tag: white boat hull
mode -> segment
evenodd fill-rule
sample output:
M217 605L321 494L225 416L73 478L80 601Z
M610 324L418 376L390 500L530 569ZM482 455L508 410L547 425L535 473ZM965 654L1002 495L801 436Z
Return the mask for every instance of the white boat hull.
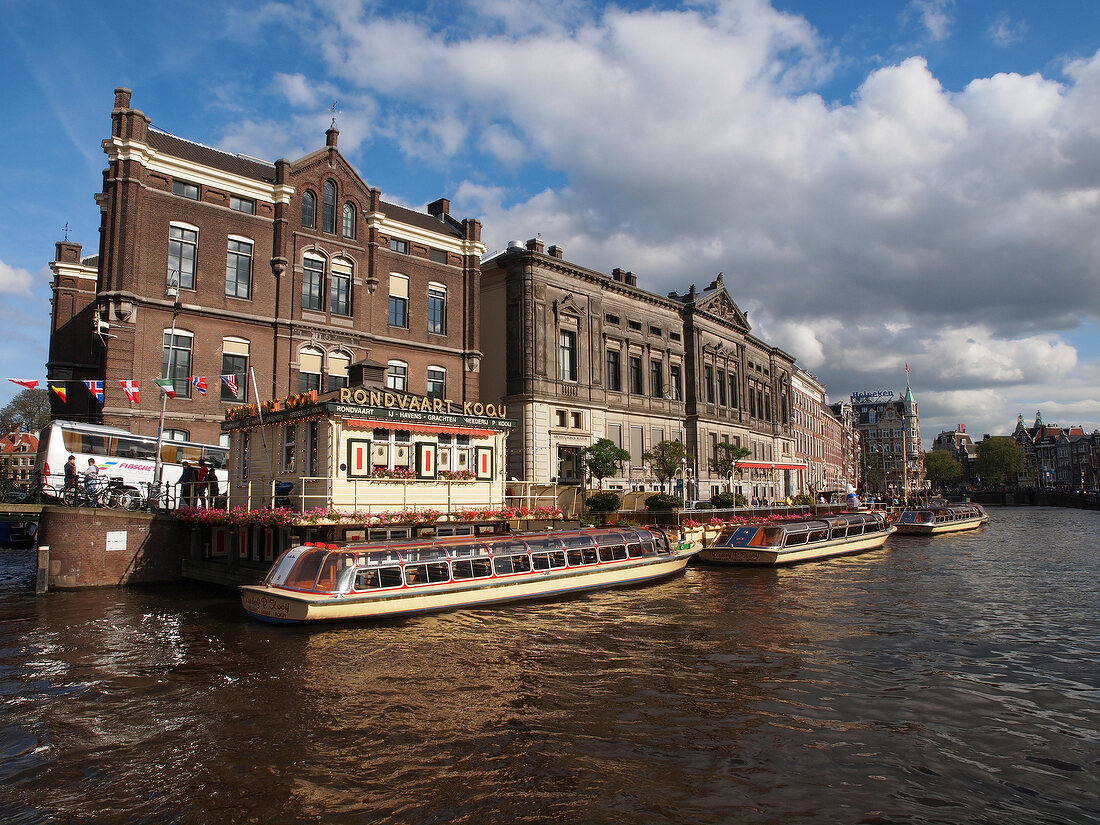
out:
M414 586L368 594L351 594L344 596L303 592L261 585L242 585L242 604L248 614L259 620L281 623L362 619L378 619L519 600L542 599L583 591L645 583L682 571L698 547L694 547L670 555L598 565L590 568L573 568L437 585Z
M784 548L755 548L725 547L705 548L699 552L699 561L707 563L729 565L779 566L861 553L880 548L895 530L890 528L870 534Z
M949 522L930 524L899 524L895 525L899 533L914 535L937 535L972 530L982 527L988 520L988 516L970 518Z

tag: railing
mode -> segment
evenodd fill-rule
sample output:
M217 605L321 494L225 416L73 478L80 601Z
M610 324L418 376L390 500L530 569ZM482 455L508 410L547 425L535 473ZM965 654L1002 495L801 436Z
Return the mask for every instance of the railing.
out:
M241 507L255 509L269 506L284 507L302 512L320 509L350 509L356 511L373 507L397 508L413 512L430 509L451 509L455 507L499 506L501 502L493 499L495 484L474 480L376 478L342 480L339 497L334 493L332 477L299 476L290 481L280 478L262 478L236 484L230 483L227 492L227 508ZM410 492L422 489L429 485L446 485L445 499L426 503L410 498ZM453 501L455 489L467 489L479 483L485 490L484 502L474 502L467 495L457 504ZM400 502L380 504L378 492L380 487L392 488L400 484ZM350 501L346 494L350 490Z

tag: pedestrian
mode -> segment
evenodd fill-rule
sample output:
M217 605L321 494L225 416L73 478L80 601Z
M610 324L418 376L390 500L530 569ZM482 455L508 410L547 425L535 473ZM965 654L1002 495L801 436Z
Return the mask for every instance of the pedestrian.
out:
M95 486L95 482L98 476L99 469L95 462L94 458L89 458L87 467L83 473L85 489L89 492L93 491Z
M180 486L180 507L193 507L194 503L194 484L196 475L194 469L187 460L182 462L182 472L178 482Z
M77 480L77 468L75 455L70 455L67 462L64 467L64 488L68 490L72 490L76 488Z
M209 470L204 460L200 460L196 475L195 486L197 506L203 508L207 507L207 501L208 485L209 481L208 476Z
M208 467L207 485L208 489L209 506L213 508L219 507L217 501L220 493L217 476L213 467Z

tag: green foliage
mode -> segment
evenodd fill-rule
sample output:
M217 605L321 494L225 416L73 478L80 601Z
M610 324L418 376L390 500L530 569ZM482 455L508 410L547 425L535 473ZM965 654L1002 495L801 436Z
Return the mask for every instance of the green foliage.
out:
M595 444L583 450L584 462L591 476L601 481L605 478L615 476L618 472L621 463L630 459L629 452L620 448L607 438L597 440Z
M982 483L1015 483L1020 472L1024 469L1025 459L1023 451L1015 441L1007 437L992 437L976 443L977 455L975 470Z
M662 484L680 472L686 457L685 446L679 441L663 440L654 446L652 450L643 454L643 460L649 463L653 473Z
M814 498L809 493L803 493L796 496L792 499L792 503L796 505L814 505Z
M731 508L737 506L737 496L740 494L732 493L720 493L711 497L710 504L715 508Z
M961 463L945 450L934 450L924 453L923 459L926 475L929 481L934 488L946 486L958 480L963 474Z
M0 410L0 424L6 432L12 429L18 430L22 429L35 434L50 421L50 404L47 390L34 388L36 389L24 389L15 395L9 403Z
M657 493L646 498L646 505L648 509L653 510L675 509L683 507L683 501L682 497L663 493Z
M751 454L751 450L728 442L721 442L716 445L716 459L710 462L711 471L722 478L728 478L734 475L739 461Z
M615 492L609 491L597 492L587 496L586 500L586 506L589 511L596 512L610 512L618 510L622 505L622 500Z

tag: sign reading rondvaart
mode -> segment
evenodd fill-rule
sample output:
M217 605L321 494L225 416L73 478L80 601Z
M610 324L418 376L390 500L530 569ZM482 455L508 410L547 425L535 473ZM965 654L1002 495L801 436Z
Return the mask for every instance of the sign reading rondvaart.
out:
M886 390L878 391L852 392L851 399L853 403L872 403L892 400L894 392Z

